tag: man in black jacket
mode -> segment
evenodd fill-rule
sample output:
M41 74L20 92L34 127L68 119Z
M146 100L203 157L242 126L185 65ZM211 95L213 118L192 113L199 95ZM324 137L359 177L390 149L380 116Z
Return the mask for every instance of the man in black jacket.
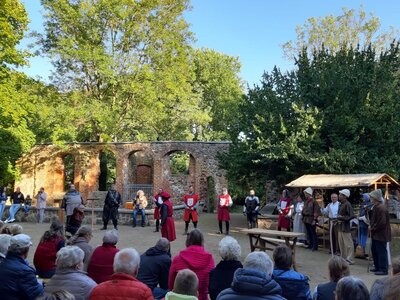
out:
M100 229L102 230L106 230L109 220L111 219L115 229L118 230L118 209L121 203L121 196L119 192L115 190L115 184L112 184L106 196L103 209L103 222L104 226Z
M137 278L139 280L147 285L152 291L155 299L160 299L164 297L168 290L168 279L170 267L171 266L170 245L169 241L165 238L161 238L156 244L155 246L149 249L143 254L141 255L139 272Z

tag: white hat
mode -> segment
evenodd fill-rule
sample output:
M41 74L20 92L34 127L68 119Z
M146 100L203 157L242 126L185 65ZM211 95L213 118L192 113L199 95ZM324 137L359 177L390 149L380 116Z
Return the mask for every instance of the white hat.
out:
M309 187L305 189L304 192L305 193L306 193L312 196L313 192L313 189L310 187Z
M349 198L350 194L350 191L347 189L342 189L344 190L341 190L340 189L339 194L341 194L345 196L347 197L345 198Z
M31 238L28 235L24 234L18 234L14 236L13 236L10 241L10 247L13 246L15 247L13 248L18 248L20 249L32 246Z

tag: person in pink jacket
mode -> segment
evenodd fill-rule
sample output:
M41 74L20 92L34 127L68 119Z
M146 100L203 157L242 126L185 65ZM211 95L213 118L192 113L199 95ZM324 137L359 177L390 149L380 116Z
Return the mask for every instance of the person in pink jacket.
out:
M209 273L215 266L214 260L212 254L204 250L203 243L204 245L204 238L202 233L198 229L194 229L189 234L186 241L186 249L182 250L173 260L170 268L169 279L169 289L172 290L174 285L175 278L179 270L189 269L196 273L199 280L198 291L199 295L198 300L208 300Z

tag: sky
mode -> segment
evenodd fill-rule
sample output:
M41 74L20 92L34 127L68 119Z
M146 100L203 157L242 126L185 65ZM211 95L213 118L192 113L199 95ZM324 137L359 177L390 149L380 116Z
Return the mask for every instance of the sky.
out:
M251 86L260 82L263 73L271 71L275 65L285 70L293 68L293 63L284 58L281 45L290 40L296 40L295 27L304 24L309 17L321 17L329 15L340 15L343 7L357 9L362 5L367 13L371 13L380 18L382 30L388 30L390 26L400 29L400 2L396 0L384 0L380 1L372 0L365 1L323 0L282 0L278 1L266 0L191 0L192 10L185 12L185 18L191 26L191 30L196 36L195 47L200 47L210 48L239 58L242 65L241 78ZM49 77L53 68L49 60L42 57L35 57L30 59L30 66L22 69L28 75L50 83ZM41 13L42 9L39 0L21 0L25 5L31 22L28 29L43 33L43 19ZM26 39L20 44L22 48L27 46L31 41Z

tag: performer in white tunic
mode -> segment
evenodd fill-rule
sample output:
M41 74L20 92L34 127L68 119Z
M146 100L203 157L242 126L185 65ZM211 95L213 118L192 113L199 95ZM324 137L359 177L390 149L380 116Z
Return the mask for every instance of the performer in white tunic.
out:
M299 195L294 206L294 215L293 228L293 232L295 232L304 233L305 235L304 236L299 238L299 242L303 242L306 240L306 231L305 226L302 220L302 212L304 205L304 203L301 197Z

